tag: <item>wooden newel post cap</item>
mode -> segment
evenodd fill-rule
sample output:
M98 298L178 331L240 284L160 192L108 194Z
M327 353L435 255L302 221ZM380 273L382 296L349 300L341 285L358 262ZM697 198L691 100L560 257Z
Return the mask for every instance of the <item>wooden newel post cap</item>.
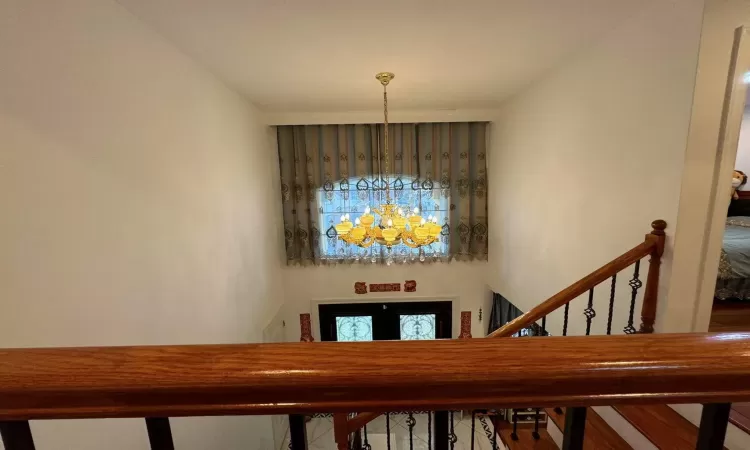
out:
M665 233L664 231L667 226L667 225L666 221L659 219L658 220L654 220L651 225L652 226L652 230L651 234L658 235L664 235Z

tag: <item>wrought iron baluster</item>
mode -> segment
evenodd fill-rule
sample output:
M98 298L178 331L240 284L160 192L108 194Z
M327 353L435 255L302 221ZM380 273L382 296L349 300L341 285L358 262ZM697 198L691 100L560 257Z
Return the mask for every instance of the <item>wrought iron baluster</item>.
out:
M517 430L518 422L517 411L516 409L512 409L512 429L511 438L514 442L518 440Z
M366 450L371 450L371 446L369 444L368 440L367 425L364 425L363 430L363 436L364 442L363 449Z
M633 278L628 282L631 287L631 302L630 306L628 322L627 326L622 330L627 334L633 334L637 332L633 325L634 318L635 306L638 289L642 286L642 282L639 278L640 260L635 261Z
M427 431L428 435L427 444L428 450L432 450L432 412L428 410L427 415L428 423L427 427Z
M497 425L498 417L499 416L495 415L493 420L491 420L492 426L492 450L498 450L497 443Z
M416 423L416 420L415 420L412 412L408 412L408 417L406 422L408 426L409 432L409 450L414 450L413 447L413 430Z
M616 285L616 280L617 276L615 273L612 277L611 282L610 296L608 316L607 329L607 335L611 335L611 328L613 317L613 309L615 297Z
M390 421L390 413L386 413L386 423L387 443L386 441L387 446L387 450L391 450L391 442Z
M449 435L450 449L454 450L456 442L457 442L457 437L455 433L454 424L454 413L452 410L450 413L450 431Z
M542 319L541 332L541 336L545 336L547 335L546 330L546 314Z
M152 450L174 450L174 446L169 419L165 417L159 417L155 418L145 418L150 446ZM306 448L306 442L304 447L295 446L294 450L301 448ZM304 430L304 421L302 424ZM296 436L298 441L300 439Z
M474 450L475 442L475 429L476 411L472 410L471 428L470 449L470 450Z
M722 404L707 404L703 405L698 438L696 448L698 450L723 450L726 432L728 424L731 407L730 403Z
M535 408L534 421L534 430L532 433L532 437L536 440L540 439L539 430L539 420L540 410L539 408Z
M5 450L35 450L35 446L28 421L0 421L0 434Z
M562 450L583 450L584 436L587 411L587 407L566 407L565 421Z
M584 310L584 314L586 317L587 322L586 331L586 336L590 335L592 319L596 316L595 310L593 308L593 300L594 288L590 288L589 292L588 307Z
M449 444L449 420L447 411L435 411L434 416L434 450L448 450Z
M569 311L569 303L565 303L564 314L564 319L562 336L567 336L568 321Z

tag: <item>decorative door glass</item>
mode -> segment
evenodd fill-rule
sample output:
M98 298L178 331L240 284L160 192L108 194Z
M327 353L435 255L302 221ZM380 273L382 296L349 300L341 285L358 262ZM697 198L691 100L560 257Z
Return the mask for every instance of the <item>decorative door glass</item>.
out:
M347 317L336 317L336 329L337 341L344 342L373 341L373 331L372 316L349 316Z
M400 315L400 340L429 340L436 339L436 314L422 314L420 315Z

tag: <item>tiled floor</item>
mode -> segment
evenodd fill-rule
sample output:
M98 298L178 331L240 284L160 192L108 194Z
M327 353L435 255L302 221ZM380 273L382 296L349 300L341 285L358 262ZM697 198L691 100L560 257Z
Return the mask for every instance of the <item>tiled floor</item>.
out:
M391 450L424 450L434 448L434 445L428 447L428 418L426 414L413 414L416 422L411 437L407 422L408 414L391 414L390 421ZM308 450L336 450L334 439L332 417L316 417L307 423ZM455 445L454 450L471 450L471 416L455 412L454 417L454 429L458 440ZM368 442L373 450L387 450L387 428L385 416L381 416L368 424L367 429ZM475 424L474 445L474 450L491 450L492 423L487 419L478 417ZM288 434L278 450L287 450L289 445ZM498 448L502 448L502 444L498 441Z

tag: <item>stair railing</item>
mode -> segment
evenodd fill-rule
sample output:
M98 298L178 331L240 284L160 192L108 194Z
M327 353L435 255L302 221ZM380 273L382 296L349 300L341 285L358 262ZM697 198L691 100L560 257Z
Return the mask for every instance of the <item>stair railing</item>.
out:
M595 315L593 308L593 298L594 288L607 280L611 280L610 291L610 304L607 329L607 334L611 334L611 327L617 274L630 266L635 265L633 277L629 282L632 291L629 320L624 330L626 334L643 333L653 333L656 314L657 298L661 260L664 250L666 221L656 219L652 224L652 231L646 235L644 241L603 266L564 289L517 318L491 333L487 337L510 337L527 328L531 327L551 313L564 307L563 336L567 335L569 303L588 291L588 306L584 312L587 318L587 336L591 330L591 322ZM633 326L636 297L642 283L640 279L640 260L651 255L641 311L641 323L639 331Z
M612 336L445 340L431 341L175 346L22 349L0 349L0 431L6 450L35 449L28 420L145 417L145 429L154 450L174 449L168 417L192 416L292 414L292 449L306 449L304 416L322 412L345 414L352 412L435 411L430 443L435 450L446 450L455 444L456 436L470 428L456 423L450 428L451 416L439 411L472 411L499 408L526 408L567 406L564 450L582 449L587 406L630 404L705 403L696 449L721 450L731 401L750 401L750 335L746 334L638 334L631 336ZM347 436L339 436L338 449L349 449L355 442ZM510 358L506 355L534 355L534 358ZM435 434L442 429L450 429L450 436Z

